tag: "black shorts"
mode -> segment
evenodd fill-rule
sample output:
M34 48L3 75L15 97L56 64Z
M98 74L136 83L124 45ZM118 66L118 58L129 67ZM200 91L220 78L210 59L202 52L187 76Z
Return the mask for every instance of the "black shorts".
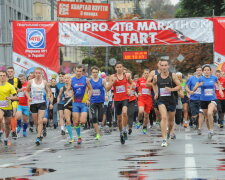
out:
M191 116L195 116L199 114L200 105L200 101L198 100L190 100L189 107L191 112Z
M38 113L38 110L46 110L47 108L46 104L44 101L43 103L33 104L30 105L30 109L31 113Z
M116 113L117 115L121 115L122 113L122 109L125 105L127 108L128 104L128 100L125 100L121 101L116 101L114 102Z
M4 116L5 118L12 117L12 110L6 110L0 109L1 110L4 112Z
M64 104L58 104L58 111L63 110L64 110Z
M214 103L217 107L217 100L214 100L210 101L201 101L200 104L201 109L208 109L208 105L211 103Z
M157 102L158 104L158 106L162 104L164 104L165 105L168 112L175 112L176 110L176 103L163 102L159 101Z
M219 113L225 113L225 100L219 100L218 98L217 103L217 108Z
M63 107L65 111L65 109L66 109L72 112L72 102L69 103L65 106Z
M188 103L189 101L189 99L185 94L184 98L181 98L182 104Z

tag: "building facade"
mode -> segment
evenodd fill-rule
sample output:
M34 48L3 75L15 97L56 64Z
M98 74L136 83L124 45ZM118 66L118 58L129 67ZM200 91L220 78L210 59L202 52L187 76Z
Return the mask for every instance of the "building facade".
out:
M11 22L14 20L32 20L32 10L33 0L0 0L0 66L11 66L12 64L12 33Z

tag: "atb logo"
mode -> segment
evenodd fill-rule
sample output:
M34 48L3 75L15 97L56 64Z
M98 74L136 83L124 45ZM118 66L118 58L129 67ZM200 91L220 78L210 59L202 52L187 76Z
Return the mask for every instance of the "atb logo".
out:
M27 48L30 49L44 49L46 45L46 34L45 29L39 28L28 28L26 31Z

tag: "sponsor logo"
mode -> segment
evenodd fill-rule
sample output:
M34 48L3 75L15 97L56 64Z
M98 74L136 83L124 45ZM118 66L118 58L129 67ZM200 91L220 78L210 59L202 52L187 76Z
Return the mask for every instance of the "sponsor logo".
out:
M39 28L29 28L25 30L27 31L26 32L27 48L30 49L44 49L46 45L46 34L45 29Z

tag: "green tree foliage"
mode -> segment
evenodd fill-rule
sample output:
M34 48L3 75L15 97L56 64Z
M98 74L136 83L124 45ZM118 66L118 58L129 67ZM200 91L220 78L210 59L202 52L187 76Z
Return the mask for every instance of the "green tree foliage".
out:
M224 0L181 0L176 11L176 17L209 17L213 15L213 9L214 11L214 15L217 16L225 15L225 4Z

